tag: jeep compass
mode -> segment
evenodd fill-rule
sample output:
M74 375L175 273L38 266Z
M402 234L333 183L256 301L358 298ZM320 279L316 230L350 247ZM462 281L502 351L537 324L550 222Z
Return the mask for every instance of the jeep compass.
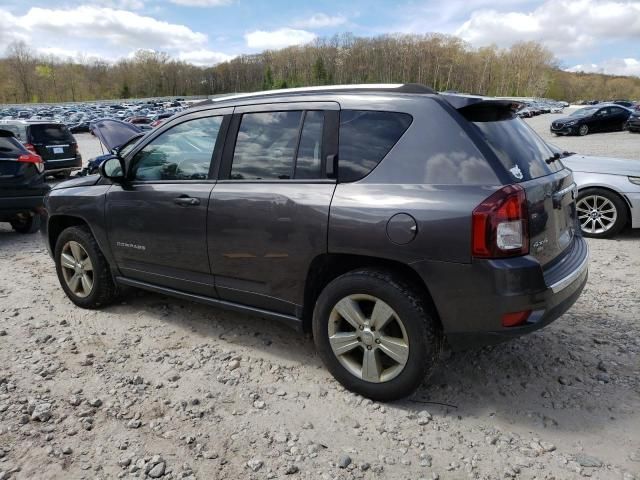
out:
M563 166L561 157L515 115L519 105L510 101L438 93L420 85L368 85L294 89L239 95L205 103L177 115L101 165L99 174L57 184L45 199L47 218L42 231L55 262L60 284L73 303L84 308L99 308L112 302L126 285L284 322L312 334L320 357L337 380L352 391L380 401L408 396L433 371L445 340L454 348L493 344L536 330L558 318L577 300L588 278L588 250L576 221L576 188L571 171Z

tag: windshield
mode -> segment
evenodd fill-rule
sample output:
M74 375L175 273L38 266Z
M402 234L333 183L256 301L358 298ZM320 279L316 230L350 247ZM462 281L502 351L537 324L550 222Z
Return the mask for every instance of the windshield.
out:
M136 136L131 139L126 143L118 149L116 149L117 152L120 157L124 157L130 152L142 135L138 136Z
M599 110L599 108L584 108L577 110L570 114L570 116L575 117L581 117L593 115L595 112Z

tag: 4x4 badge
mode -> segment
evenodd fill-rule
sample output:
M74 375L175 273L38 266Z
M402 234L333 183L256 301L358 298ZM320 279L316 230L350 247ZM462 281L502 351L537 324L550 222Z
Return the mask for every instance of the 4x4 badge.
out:
M510 169L510 171L516 179L521 180L523 179L523 174L518 165L515 165L514 167Z

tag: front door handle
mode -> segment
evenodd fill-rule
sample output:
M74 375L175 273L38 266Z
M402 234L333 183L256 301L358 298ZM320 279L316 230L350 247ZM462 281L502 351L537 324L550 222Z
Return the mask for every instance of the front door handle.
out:
M174 198L174 203L181 206L195 206L200 204L200 200L197 198L186 196L179 196L181 197Z

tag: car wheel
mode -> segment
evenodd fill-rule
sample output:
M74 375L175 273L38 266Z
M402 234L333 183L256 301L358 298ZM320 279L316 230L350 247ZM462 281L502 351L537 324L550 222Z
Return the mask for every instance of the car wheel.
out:
M347 273L332 281L320 294L313 315L313 327L314 341L319 354L327 368L338 381L349 390L375 400L389 401L405 397L414 391L433 370L438 361L443 342L443 334L432 309L423 299L418 291L390 273L371 270L360 270Z
M70 178L71 172L69 171L63 171L65 172L61 172L54 174L54 177L57 179L66 179Z
M614 236L624 228L628 221L628 213L623 199L614 193L604 189L596 188L589 188L580 192L576 204L578 216L582 231L584 236L596 238L608 238Z
M111 275L109 266L92 234L87 227L71 227L64 230L60 235L56 243L54 254L57 274L61 285L67 295L74 304L84 308L97 308L111 303L116 299L118 291Z
M589 129L588 125L584 124L580 126L578 130L578 134L581 136L585 136L589 133Z
M33 215L25 218L18 218L10 222L13 229L17 232L23 234L31 234L36 232L40 229L41 219L39 215Z

